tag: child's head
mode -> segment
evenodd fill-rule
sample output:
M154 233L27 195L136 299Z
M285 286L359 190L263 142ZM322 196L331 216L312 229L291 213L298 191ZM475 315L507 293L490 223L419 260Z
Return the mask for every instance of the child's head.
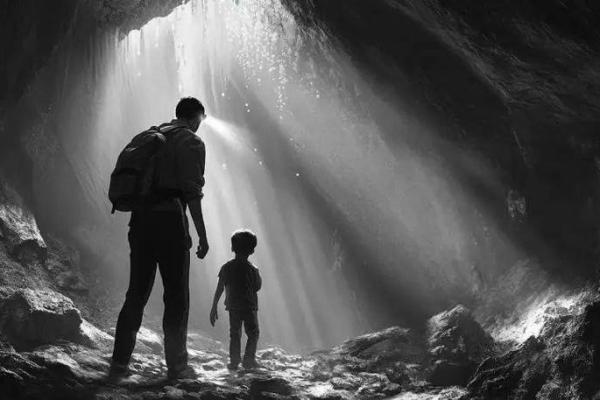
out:
M232 251L237 255L246 257L254 253L254 250L257 244L257 237L252 231L245 229L239 231L234 232L231 238Z

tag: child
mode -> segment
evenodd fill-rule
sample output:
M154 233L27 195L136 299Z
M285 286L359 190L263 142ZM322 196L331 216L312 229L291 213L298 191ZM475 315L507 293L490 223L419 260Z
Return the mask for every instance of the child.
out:
M230 329L230 362L227 367L231 370L236 370L241 360L240 352L242 323L248 337L242 365L246 369L261 368L255 360L255 356L259 334L259 328L257 315L258 305L257 292L261 289L262 281L258 269L247 259L253 253L258 241L256 235L247 229L234 232L231 238L231 249L235 254L235 258L223 265L219 273L219 278L210 315L210 321L213 326L218 318L217 306L224 289L226 294L225 301L226 310L229 311Z

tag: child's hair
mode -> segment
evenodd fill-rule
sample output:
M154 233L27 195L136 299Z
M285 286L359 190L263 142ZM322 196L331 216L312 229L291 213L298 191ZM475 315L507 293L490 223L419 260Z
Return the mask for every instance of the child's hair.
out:
M251 231L247 229L242 229L234 232L231 238L232 249L236 254L239 253L249 255L253 253L255 248L257 244L257 238L255 234Z

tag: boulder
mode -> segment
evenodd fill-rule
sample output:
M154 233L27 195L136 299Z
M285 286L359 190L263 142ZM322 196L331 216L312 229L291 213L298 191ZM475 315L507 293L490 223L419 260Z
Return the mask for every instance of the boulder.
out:
M516 349L501 355L487 359L479 366L468 386L475 399L502 398L514 398L535 399L536 392L540 390L549 376L550 361L545 354L545 344L537 338L532 337ZM518 397L517 393L522 393L524 397Z
M427 341L428 351L432 360L432 366L429 381L434 385L439 386L466 385L478 364L487 356L493 353L494 342L490 335L486 333L477 321L473 317L470 311L461 304L452 309L436 315L428 320L427 329Z
M399 393L406 388L423 381L421 370L428 357L422 336L412 330L399 327L392 327L384 330L363 335L350 339L329 351L313 352L314 362L310 364L311 370L310 376L312 381L321 382L326 386L330 386L333 391L332 396L338 396L340 391L353 393L360 398L378 398Z
M563 399L592 399L600 392L600 330L600 301L593 301L585 307L580 314L558 316L546 322L539 336L530 338L521 345L512 350L484 361L478 368L468 386L473 399L512 398L544 400Z
M18 193L5 181L0 176L0 238L4 243L10 255L21 261L25 262L38 261L43 262L47 254L47 247L38 227L34 216Z
M426 355L423 349L423 344L421 339L414 332L409 329L398 327L392 327L381 331L367 334L350 339L333 349L333 353L339 355L343 355L365 359L380 357L392 358L406 362L422 362Z
M1 399L46 399L50 400L69 399L95 399L93 381L99 382L104 379L109 366L108 362L97 350L93 350L80 345L71 344L58 346L50 345L41 347L32 352L15 353L0 352L0 386L2 390Z
M0 298L0 331L17 350L32 348L41 344L52 343L60 339L76 341L81 340L80 328L82 321L80 313L71 300L59 293L49 290L18 289L5 297Z

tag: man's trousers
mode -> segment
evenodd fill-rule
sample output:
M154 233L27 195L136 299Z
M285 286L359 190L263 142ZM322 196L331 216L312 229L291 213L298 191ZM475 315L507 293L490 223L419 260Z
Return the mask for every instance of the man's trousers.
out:
M157 265L163 282L164 292L163 296L164 304L163 327L166 364L169 370L178 370L186 366L188 357L186 344L189 307L189 275L191 239L188 232L188 222L184 212L175 212L143 210L133 212L128 237L131 251L130 256L130 280L124 304L118 318L113 355L113 361L122 364L128 364L135 345L137 333L141 325L144 308L150 295L154 282Z

